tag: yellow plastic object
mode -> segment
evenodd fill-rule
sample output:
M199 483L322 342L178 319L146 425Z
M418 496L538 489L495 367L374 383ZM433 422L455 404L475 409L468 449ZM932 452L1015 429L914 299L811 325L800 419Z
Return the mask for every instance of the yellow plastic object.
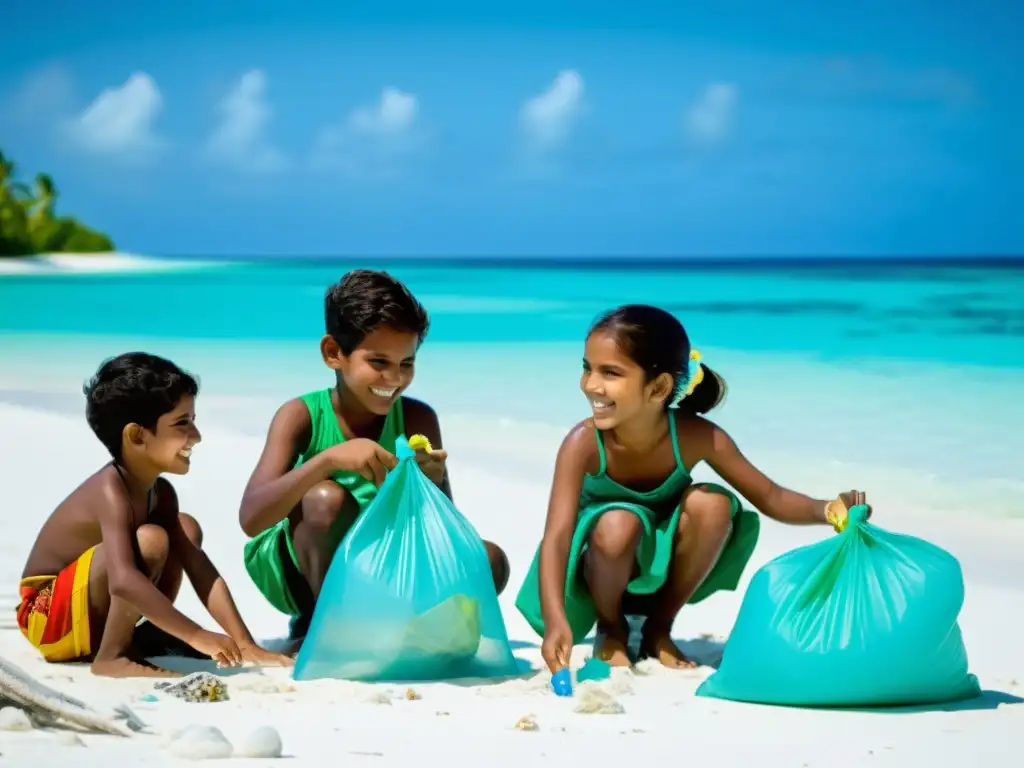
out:
M408 446L414 450L424 450L429 453L433 450L429 441L425 436L418 434L411 436L408 440Z
M834 529L838 533L842 533L847 526L849 519L848 511L845 505L841 499L837 499L830 502L826 507L826 520Z
M704 370L701 364L702 355L697 349L692 349L690 355L690 368L692 375L688 383L685 395L689 396L704 379Z

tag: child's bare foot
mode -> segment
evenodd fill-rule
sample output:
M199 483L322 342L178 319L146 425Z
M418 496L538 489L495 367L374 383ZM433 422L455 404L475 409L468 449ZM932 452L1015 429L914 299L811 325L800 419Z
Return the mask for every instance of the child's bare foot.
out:
M135 661L127 657L119 657L111 659L94 660L91 665L91 671L94 675L115 678L134 678L139 677L172 678L182 677L180 674L164 669L145 661L141 662Z
M622 627L608 628L599 627L594 646L594 657L613 666L629 667L632 663L628 651L628 626L624 625Z
M641 645L641 656L655 659L664 666L675 669L692 669L699 666L686 656L671 638L669 631L653 629L649 630L645 629Z

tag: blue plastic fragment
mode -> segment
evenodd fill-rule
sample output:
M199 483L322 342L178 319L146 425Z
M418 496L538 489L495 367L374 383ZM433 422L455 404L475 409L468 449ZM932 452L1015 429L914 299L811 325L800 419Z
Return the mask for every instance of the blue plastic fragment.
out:
M566 697L573 695L571 673L568 668L563 668L552 675L551 682L553 690L557 696Z

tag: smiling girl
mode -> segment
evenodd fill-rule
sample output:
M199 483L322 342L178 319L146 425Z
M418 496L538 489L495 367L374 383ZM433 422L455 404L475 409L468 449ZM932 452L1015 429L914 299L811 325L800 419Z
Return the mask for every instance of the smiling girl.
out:
M557 457L543 538L515 605L543 639L542 654L552 672L568 665L571 649L597 625L595 656L613 665L629 665L627 614L645 617L640 653L673 668L693 666L669 635L682 605L699 602L719 590L734 590L757 542L760 521L756 513L743 509L738 497L718 484L692 482L692 469L703 461L762 513L785 524L839 523L849 507L864 502L862 492L846 492L830 503L780 487L751 464L724 430L702 416L723 401L725 380L701 362L680 322L668 312L648 305L625 305L600 317L587 335L580 386L594 414L575 426L563 441Z

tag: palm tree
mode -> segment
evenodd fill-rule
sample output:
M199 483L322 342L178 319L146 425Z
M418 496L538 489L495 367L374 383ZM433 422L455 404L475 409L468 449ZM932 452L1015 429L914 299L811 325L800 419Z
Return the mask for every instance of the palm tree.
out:
M24 254L31 251L27 214L25 203L31 196L27 186L16 180L16 164L8 158L0 150L0 253L9 254Z
M35 193L29 201L27 207L29 211L27 224L29 237L36 252L47 252L59 249L61 244L69 235L68 226L53 215L58 192L52 179L48 174L39 173L35 179Z
M30 215L30 221L42 222L53 218L56 201L59 193L50 175L43 173L38 173L35 178L35 193L32 199L32 211Z
M0 199L15 199L23 201L30 198L31 194L27 185L16 180L17 168L16 163L5 156L2 150L0 150Z
M36 175L34 193L24 183L16 181L16 165L0 151L0 255L26 255L34 253L61 251L97 252L114 250L114 244L107 236L88 227L71 217L55 216L55 207L59 193L51 176L42 172Z

